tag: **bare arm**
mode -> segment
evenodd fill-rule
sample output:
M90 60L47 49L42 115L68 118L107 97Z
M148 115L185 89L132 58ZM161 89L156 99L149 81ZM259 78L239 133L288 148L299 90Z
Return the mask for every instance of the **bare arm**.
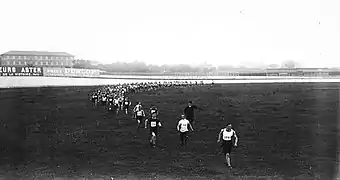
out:
M147 128L148 120L147 118L145 121L145 130Z
M181 123L179 122L177 126L177 130L180 131L180 129Z
M221 130L218 135L218 139L217 142L220 142L222 134L223 131Z
M234 130L234 135L235 141L234 145L237 146L238 140L238 138L235 131Z
M192 126L190 122L189 125L189 126L192 131L194 131L193 127Z

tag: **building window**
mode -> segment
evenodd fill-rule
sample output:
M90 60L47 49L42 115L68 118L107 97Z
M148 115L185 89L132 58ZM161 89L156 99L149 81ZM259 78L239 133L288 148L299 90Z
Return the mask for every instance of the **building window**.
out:
M45 60L48 60L48 56L47 57L46 55Z
M43 65L43 62L40 62L40 65Z
M45 62L45 65L48 65L48 62Z
M36 62L33 64L38 65L38 62Z
M9 65L10 65L10 62L8 60L6 64Z
M61 63L62 67L64 64L62 61Z
M13 65L16 65L16 63L17 62L13 61Z
M28 62L24 61L24 65L27 65L27 63Z
M18 64L21 65L21 61L18 61Z

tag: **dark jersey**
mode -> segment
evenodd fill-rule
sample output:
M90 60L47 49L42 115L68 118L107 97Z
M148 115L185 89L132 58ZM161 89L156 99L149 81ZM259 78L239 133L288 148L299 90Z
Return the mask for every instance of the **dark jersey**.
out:
M194 110L199 108L195 105L193 105L189 107L188 105L184 110L184 113L186 117L194 117Z
M151 129L158 128L160 123L159 119L154 119L152 118L148 120L148 125L150 128Z

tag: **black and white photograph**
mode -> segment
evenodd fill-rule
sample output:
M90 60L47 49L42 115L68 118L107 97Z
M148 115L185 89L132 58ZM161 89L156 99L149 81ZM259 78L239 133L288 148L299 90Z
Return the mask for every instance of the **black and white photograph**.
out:
M340 1L334 0L180 0L66 0L0 0L0 180L340 180L340 130Z

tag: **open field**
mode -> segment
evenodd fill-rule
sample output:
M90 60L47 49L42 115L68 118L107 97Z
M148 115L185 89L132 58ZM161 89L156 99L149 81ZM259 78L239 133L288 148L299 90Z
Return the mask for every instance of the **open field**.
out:
M86 177L90 179L148 179L240 179L334 179L337 172L337 164L339 96L339 83L287 83L283 84L218 84L214 86L194 87L183 89L169 89L146 93L139 93L132 96L133 103L141 100L147 109L152 102L160 109L164 127L161 131L158 148L152 149L147 143L148 131L143 129L139 133L135 132L135 124L130 115L121 114L117 116L107 113L103 107L93 108L87 96L92 92L93 87L67 87L0 89L0 102L1 164L2 168L0 179L30 179L34 176L38 179L51 179L51 177L78 179ZM192 100L205 110L196 112L198 121L195 127L195 132L190 134L189 149L178 148L178 135L175 129L179 115L186 104L187 100ZM229 172L224 165L216 140L218 131L228 122L232 122L240 138L239 147L234 149L232 157L235 168ZM224 116L225 120L220 119Z

